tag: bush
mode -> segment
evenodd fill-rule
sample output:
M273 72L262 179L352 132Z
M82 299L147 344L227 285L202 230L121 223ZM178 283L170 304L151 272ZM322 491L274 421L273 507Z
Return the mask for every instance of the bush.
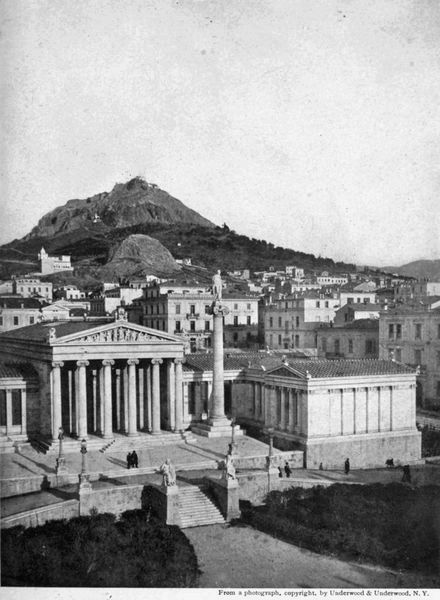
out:
M197 585L199 571L194 550L184 534L176 527L171 527L149 518L144 510L124 512L118 522L112 514L93 515L89 517L80 517L67 521L55 521L36 528L26 529L19 527L2 530L2 585L78 587L193 587Z
M440 553L440 489L438 485L415 488L398 483L393 484L353 485L339 484L326 488L318 486L308 490L293 488L282 492L274 491L268 494L265 506L249 508L243 515L246 522L268 533L317 552L334 553L353 559L365 560L396 568L412 569L435 573L439 563Z

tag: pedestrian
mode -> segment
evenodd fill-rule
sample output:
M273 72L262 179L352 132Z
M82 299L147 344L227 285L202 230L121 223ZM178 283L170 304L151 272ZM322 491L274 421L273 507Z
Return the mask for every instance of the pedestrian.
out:
M132 455L132 464L134 468L138 468L138 456L135 450L133 450Z
M283 471L281 467L282 466L278 466L279 477L282 478L283 476Z
M404 465L403 467L403 471L402 482L406 482L411 483L410 465Z
M126 459L127 463L127 469L131 469L130 468L132 465L132 456L130 451L127 455Z
M292 472L288 462L286 461L285 463L284 470L287 478L289 478Z
M321 461L319 465L319 470L321 470L322 472L323 468L323 464Z
M345 474L348 475L350 471L350 464L349 459L348 457L345 461L344 466Z

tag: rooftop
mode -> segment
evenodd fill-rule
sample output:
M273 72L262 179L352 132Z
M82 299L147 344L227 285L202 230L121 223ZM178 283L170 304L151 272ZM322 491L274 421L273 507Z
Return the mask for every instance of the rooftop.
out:
M34 368L30 364L26 363L8 363L0 362L0 378L20 378L20 379L33 377L34 378L38 377L37 373Z
M38 309L41 307L41 303L35 298L31 298L15 297L9 296L11 297L0 297L0 308L19 309L29 309L31 308Z

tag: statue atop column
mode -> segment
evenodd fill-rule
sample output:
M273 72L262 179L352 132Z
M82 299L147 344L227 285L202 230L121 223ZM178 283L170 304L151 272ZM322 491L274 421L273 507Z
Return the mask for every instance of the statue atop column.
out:
M212 292L214 296L214 301L223 299L222 298L222 289L223 285L221 275L221 271L217 269L217 273L212 277Z

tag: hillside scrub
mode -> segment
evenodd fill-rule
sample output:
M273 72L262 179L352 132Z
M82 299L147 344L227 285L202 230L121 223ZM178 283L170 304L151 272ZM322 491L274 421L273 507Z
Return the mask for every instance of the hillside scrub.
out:
M118 521L113 514L103 514L76 518L69 521L54 521L35 528L26 529L19 527L3 530L1 534L2 542L2 585L76 587L196 587L198 579L197 559L192 546L178 527L165 525L149 517L143 509L124 512Z
M243 513L243 519L254 527L299 546L305 547L316 552L339 555L346 558L375 563L398 569L416 570L432 574L437 573L440 559L440 486L428 486L419 488L393 483L394 484L355 485L337 484L326 488L318 486L308 490L293 488L282 492L278 491L269 492L264 507L248 507Z

